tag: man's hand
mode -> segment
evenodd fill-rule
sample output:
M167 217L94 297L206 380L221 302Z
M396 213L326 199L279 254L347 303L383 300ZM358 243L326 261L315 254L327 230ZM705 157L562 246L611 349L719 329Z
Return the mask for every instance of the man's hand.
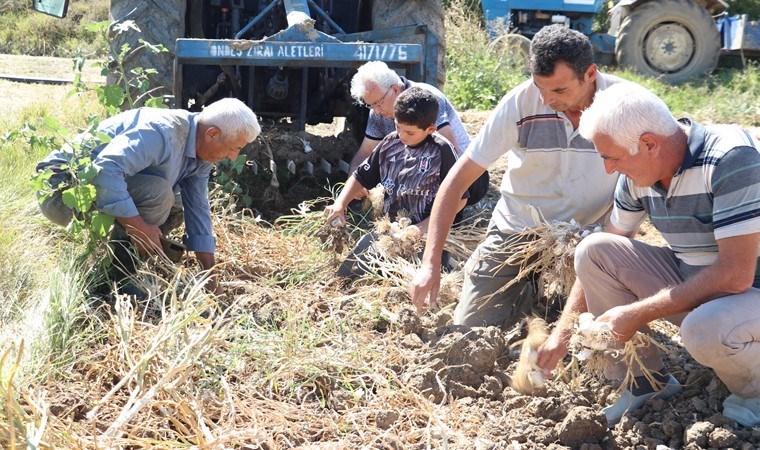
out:
M161 233L160 229L157 225L152 225L146 222L139 216L127 218L116 218L122 224L129 235L133 243L136 247L141 257L145 257L154 255L163 254L163 252L160 241Z
M436 300L440 289L440 265L436 266L425 263L416 273L410 286L410 294L413 304L417 311L418 315L422 315L427 310L426 299L429 293L430 300L429 307L433 308L437 306Z
M567 344L569 340L569 333L565 330L559 329L558 325L547 339L537 350L538 355L537 364L542 370L544 376L548 378L552 377L552 373L560 362L568 352Z
M195 255L204 270L209 271L209 277L205 285L205 288L216 295L220 295L224 293L223 289L218 285L218 271L215 267L215 257L214 253L204 252L196 252Z
M326 223L332 226L344 226L346 223L346 213L344 208L336 203L332 205L326 207L324 211L325 219ZM339 223L334 221L339 219Z
M640 315L636 312L635 308L638 304L634 303L633 304L617 306L607 311L598 317L595 321L608 323L611 332L616 342L624 343L630 340L638 330L642 328L648 322L640 320Z

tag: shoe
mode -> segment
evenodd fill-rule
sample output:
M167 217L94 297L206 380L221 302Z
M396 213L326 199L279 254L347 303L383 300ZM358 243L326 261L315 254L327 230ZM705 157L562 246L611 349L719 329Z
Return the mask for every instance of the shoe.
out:
M682 387L676 378L672 374L668 374L668 379L662 390L649 392L638 395L634 395L629 389L625 389L616 403L604 408L603 411L607 419L609 428L614 427L620 420L622 416L641 407L651 398L667 399L681 392Z
M760 397L752 398L744 398L731 394L723 401L723 415L731 419L744 426L751 427L760 425Z

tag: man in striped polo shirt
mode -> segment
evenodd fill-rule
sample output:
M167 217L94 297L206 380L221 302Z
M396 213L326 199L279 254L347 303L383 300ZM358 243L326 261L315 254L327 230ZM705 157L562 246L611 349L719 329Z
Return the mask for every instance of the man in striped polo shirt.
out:
M760 274L757 263L760 240L760 152L747 132L736 126L703 126L688 119L675 120L662 100L638 85L623 82L599 94L593 105L584 112L579 128L582 135L592 140L608 171L622 173L616 189L614 208L605 233L594 234L583 240L576 251L575 263L582 294L570 299L564 314L588 311L607 324L619 343L628 342L637 331L648 331L647 323L662 318L680 326L683 344L696 361L713 369L732 394L724 402L724 415L746 426L760 425ZM603 410L612 426L626 413L642 406L651 397L667 398L681 391L680 384L665 368L658 349L653 346L640 349L641 362L661 383L654 387L644 379L642 366L630 367L638 382L627 387L619 401ZM632 239L642 221L648 218L667 242L669 247L655 247ZM543 347L538 363L551 371L567 349ZM619 380L629 368L619 361L613 361L605 376Z
M579 135L577 128L583 110L589 106L597 93L622 80L617 77L600 73L593 61L593 50L588 38L582 33L557 25L545 27L534 36L531 46L530 70L533 76L507 93L493 111L471 144L446 177L434 202L422 266L415 276L411 288L412 301L420 310L426 308L428 294L430 306L434 306L440 285L440 254L455 216L455 207L465 189L502 155L508 155L508 166L501 184L501 197L494 209L486 236L465 264L462 292L454 316L454 325L508 327L522 319L539 297L534 283L527 277L515 282L507 289L502 289L517 277L520 267L505 264L515 249L514 235L538 225L540 221L576 221L584 226L601 222L611 207L617 174L607 174L591 142Z

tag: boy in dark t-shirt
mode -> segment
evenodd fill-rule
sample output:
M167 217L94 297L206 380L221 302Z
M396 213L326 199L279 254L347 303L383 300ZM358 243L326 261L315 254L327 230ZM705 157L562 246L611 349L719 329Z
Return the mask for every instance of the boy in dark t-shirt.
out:
M433 201L442 181L457 159L456 151L450 142L436 132L435 122L438 111L438 102L432 93L417 87L411 87L400 94L394 105L396 131L385 137L368 159L364 161L350 177L334 204L325 209L328 224L337 219L345 223L345 212L348 204L362 188L371 189L380 183L384 188L383 212L394 222L402 209L408 213L413 227L417 227L423 236L426 232ZM367 272L360 265L361 256L377 238L371 231L361 239L339 270L338 275L346 277L355 277ZM467 192L459 204L459 210L466 204Z

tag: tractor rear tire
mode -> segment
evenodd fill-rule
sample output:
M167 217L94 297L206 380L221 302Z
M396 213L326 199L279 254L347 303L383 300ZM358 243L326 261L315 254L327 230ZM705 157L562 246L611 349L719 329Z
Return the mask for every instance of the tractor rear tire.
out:
M656 76L669 83L678 83L711 72L717 65L720 47L720 36L714 21L702 6L691 0L654 0L636 7L623 21L616 42L616 57L619 65L646 75Z
M445 52L444 13L441 0L374 0L372 7L372 28L375 30L417 24L426 24L429 31L433 32L439 40L438 51L438 67L437 76L438 88L442 91L445 81L446 68L445 63ZM424 36L410 38L406 37L396 39L389 42L403 42L424 44Z
M156 54L150 52L145 49L137 52L124 63L127 72L136 68L155 69L157 74L149 75L150 88L163 87L163 90L157 91L157 95L173 94L173 64L175 53L175 40L184 36L184 30L186 6L185 0L145 0L137 2L130 0L111 0L110 9L110 17L113 22L134 21L141 32L128 31L114 37L113 51L118 52L124 43L129 44L133 49L141 45L137 40L141 39L151 44L161 44L169 51ZM118 74L111 73L107 77L107 83L112 84L118 83Z

